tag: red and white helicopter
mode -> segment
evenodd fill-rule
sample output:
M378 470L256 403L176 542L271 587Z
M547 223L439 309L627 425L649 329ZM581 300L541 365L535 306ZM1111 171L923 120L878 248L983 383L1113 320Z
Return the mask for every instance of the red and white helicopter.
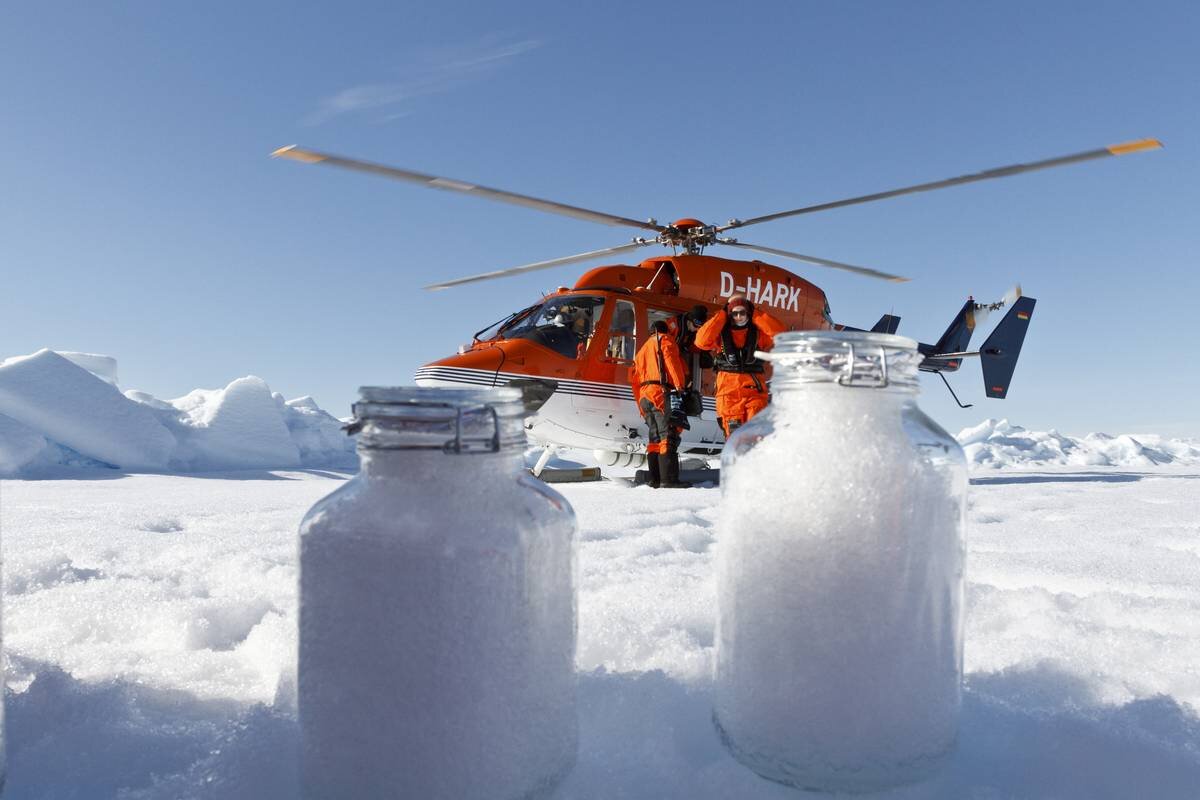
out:
M747 243L727 235L730 231L774 220L1161 147L1157 140L1145 139L1064 156L1012 166L715 225L686 217L664 226L653 219L642 221L446 178L291 146L274 151L273 156L355 170L613 226L640 229L646 233L622 245L452 280L425 287L437 289L614 256L657 244L671 248L672 254L649 258L637 264L601 266L585 272L571 288L563 287L480 331L458 353L426 364L415 373L418 386L455 387L522 386L531 413L525 424L530 440L547 448L535 471L539 473L555 447L592 450L601 465L639 465L646 448L645 425L633 402L629 374L634 355L655 321L680 319L698 303L714 310L739 291L783 321L790 330L847 328L833 323L824 292L811 282L783 268L757 260L734 260L705 255L704 249L717 245L751 251L892 281L907 279L880 271L780 249ZM1035 301L1027 296L1012 300L983 306L969 298L937 343L920 345L923 372L955 372L965 357L981 357L988 397L1005 397ZM704 457L719 453L725 441L715 413L713 373L702 373L703 414L683 434L679 452ZM1011 308L978 351L967 350L978 317L1007 303ZM886 315L871 330L894 333L900 318Z

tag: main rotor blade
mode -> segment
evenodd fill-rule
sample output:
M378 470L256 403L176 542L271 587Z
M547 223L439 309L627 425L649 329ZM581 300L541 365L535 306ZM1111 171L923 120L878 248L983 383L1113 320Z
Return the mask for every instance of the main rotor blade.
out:
M305 163L322 163L423 185L428 188L465 193L497 201L524 206L542 211L613 226L630 226L662 233L666 229L662 226L644 221L609 214L451 179L305 149L294 144L278 149L272 153L272 157L288 158Z
M423 287L428 290L438 290L467 283L493 279L588 260L605 255L609 255L628 251L656 243L655 240L635 240L633 243L545 261L470 276L430 285Z
M1163 144L1155 139L1143 139L1135 141L1040 161L991 169L980 172L878 193L815 205L743 220L735 220L715 230L722 232L726 230L798 215L891 198L902 195L935 190L948 187L1013 175L1095 159L1160 148Z
M737 247L789 258L817 265L838 269L885 280L896 282L908 282L908 278L887 273L867 268L796 253L780 249L743 243L730 239L717 239L716 242L723 245Z

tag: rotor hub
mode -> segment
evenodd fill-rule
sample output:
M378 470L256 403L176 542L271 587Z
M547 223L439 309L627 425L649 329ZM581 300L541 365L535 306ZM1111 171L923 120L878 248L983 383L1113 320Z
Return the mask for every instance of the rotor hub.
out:
M716 230L714 226L710 226L695 218L682 218L670 224L659 237L659 241L663 244L675 247L682 247L687 254L700 254L705 246L713 244L716 240Z

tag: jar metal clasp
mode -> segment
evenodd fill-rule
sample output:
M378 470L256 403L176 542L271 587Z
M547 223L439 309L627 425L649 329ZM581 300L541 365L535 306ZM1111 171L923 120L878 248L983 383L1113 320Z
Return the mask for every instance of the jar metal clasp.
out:
M474 409L465 409L461 407L456 407L455 426L455 438L446 442L442 447L443 452L447 454L469 454L496 453L500 451L500 423L498 414L494 406L487 405ZM490 439L483 440L477 439L464 439L462 429L463 415L464 411L477 411L486 410L492 416L493 433Z
M838 385L862 388L884 388L889 385L888 364L886 351L884 347L879 347L880 372L878 378L872 380L868 377L855 380L855 370L856 356L855 345L848 341L847 345L849 352L843 374L838 376L837 381Z

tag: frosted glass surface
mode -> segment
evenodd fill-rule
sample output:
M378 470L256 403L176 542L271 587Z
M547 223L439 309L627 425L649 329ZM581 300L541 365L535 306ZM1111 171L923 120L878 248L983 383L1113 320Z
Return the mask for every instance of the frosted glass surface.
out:
M368 459L366 473L312 509L302 526L298 679L304 786L308 797L528 798L549 792L574 761L576 744L575 676L574 515L562 497L520 471L519 455L455 456L438 452L400 451Z
M719 519L716 719L728 747L737 758L766 777L802 787L832 790L868 790L916 780L932 771L954 744L960 703L964 467L958 445L898 394L825 386L776 403L756 428L746 427L727 449L722 478L722 506Z

